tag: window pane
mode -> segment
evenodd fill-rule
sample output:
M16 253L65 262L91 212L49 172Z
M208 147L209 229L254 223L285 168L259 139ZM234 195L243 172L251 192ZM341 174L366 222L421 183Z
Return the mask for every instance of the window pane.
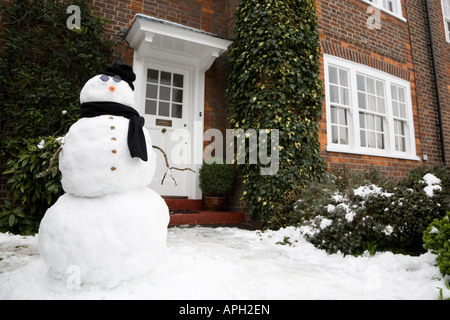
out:
M370 130L375 130L375 117L372 115L368 114L367 116L366 114L366 120L367 128Z
M332 126L332 143L337 144L338 144L339 141L338 132L339 127L335 126Z
M175 118L182 118L182 114L183 106L178 104L172 104L172 117Z
M166 101L170 101L170 92L171 92L170 88L166 87L160 87L160 94L159 99L162 100Z
M184 77L183 75L175 74L173 76L173 86L183 88Z
M336 124L338 124L337 113L337 108L335 107L331 107L331 123Z
M406 102L405 95L405 89L400 87L398 89L398 100L401 102Z
M367 146L366 135L366 131L362 130L360 131L361 147L365 147Z
M372 94L376 94L375 85L375 80L371 78L367 78L367 91Z
M360 109L365 109L363 110L367 109L366 95L363 93L358 93L358 104Z
M172 101L175 102L177 102L182 103L183 101L183 90L177 89L173 89Z
M348 121L347 123L347 110L340 108L339 111L339 124L343 125L347 125Z
M337 84L339 84L338 75L338 69L335 67L330 66L329 69L329 79L330 83Z
M404 103L400 103L399 105L400 117L404 119L406 118L406 105Z
M340 144L343 144L347 145L348 143L348 128L344 127L340 127Z
M398 103L395 101L392 102L393 108L393 113L395 117L399 117L399 110Z
M330 99L332 103L340 103L339 96L339 87L331 85L330 86Z
M344 88L341 88L341 103L342 105L346 105L348 106L350 105L349 96L349 90Z
M160 82L159 81L159 72L158 70L148 69L147 78L147 82L156 83Z
M383 132L384 132L383 125L383 118L381 117L375 117L376 123L376 131Z
M391 95L392 99L398 101L398 93L397 86L392 85L391 88Z
M364 91L364 92L366 91L365 78L365 77L361 75L357 75L357 87L359 91Z
M340 85L343 86L348 87L348 71L343 69L339 69L339 75Z
M157 85L153 85L147 84L147 88L146 95L147 98L156 99L157 99L158 87Z
M386 96L384 94L384 83L381 81L377 81L376 83L377 91L377 95L381 97L382 97Z
M172 74L170 73L165 72L161 72L161 82L160 82L161 84L170 86L172 83L171 78L172 80Z
M145 113L151 115L156 115L156 109L157 105L156 101L150 100L146 100L146 102Z
M170 104L165 102L159 102L159 110L158 115L160 116L164 116L169 117L170 115Z
M367 132L368 144L367 146L370 148L376 148L376 136L374 132Z
M384 135L382 134L377 134L377 148L380 149L385 149L384 144Z
M365 115L364 113L360 113L360 128L364 129L366 128L365 121Z
M377 111L376 101L376 97L372 95L368 95L368 110L375 112Z
M377 98L378 112L384 114L385 114L385 99L383 98Z

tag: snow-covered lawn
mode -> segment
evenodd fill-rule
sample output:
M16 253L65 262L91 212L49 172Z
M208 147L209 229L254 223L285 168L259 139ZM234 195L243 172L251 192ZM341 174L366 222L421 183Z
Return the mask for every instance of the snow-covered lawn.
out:
M293 228L264 232L243 230L235 228L180 227L169 229L167 250L156 268L148 274L110 289L89 285L76 289L72 282L54 280L47 274L48 269L37 252L37 237L23 237L0 233L0 299L196 299L287 299L439 299L438 287L446 288L435 263L435 256L429 253L418 257L381 253L371 256L358 257L328 254L315 248L302 237L298 229ZM276 244L284 241L287 236L292 245ZM67 277L72 278L70 269ZM445 296L450 296L446 289Z

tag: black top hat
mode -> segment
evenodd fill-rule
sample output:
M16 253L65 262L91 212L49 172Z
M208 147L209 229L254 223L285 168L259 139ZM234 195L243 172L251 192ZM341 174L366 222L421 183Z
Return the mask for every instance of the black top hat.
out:
M122 80L127 82L133 91L135 90L133 83L136 79L136 76L131 66L118 63L115 63L114 65L107 68L103 71L98 74L104 74L110 76L119 76Z

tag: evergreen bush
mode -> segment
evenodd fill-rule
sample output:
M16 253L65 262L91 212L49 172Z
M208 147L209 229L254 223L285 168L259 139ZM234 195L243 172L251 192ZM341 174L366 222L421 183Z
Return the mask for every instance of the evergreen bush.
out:
M39 220L55 197L51 197L52 201L48 202L48 194L53 194L57 189L54 183L43 179L36 181L35 174L39 164L32 161L35 166L28 171L24 170L29 164L24 165L25 158L33 156L44 161L41 156L30 149L40 141L64 135L79 116L79 93L85 82L108 64L112 53L115 42L105 37L103 30L104 22L90 13L91 0L62 1L46 0L18 0L0 3L0 10L6 25L0 32L0 89L1 155L0 172L6 171L12 178L14 201L8 201L3 205L2 221L7 220L8 224L1 223L0 231L21 231L29 227L20 225L24 219L18 219L32 216ZM80 8L81 29L68 29L66 22L70 15L66 13L68 5L76 5ZM19 194L13 185L20 180L21 184L20 191L27 194ZM39 197L30 189L33 185L40 191ZM59 176L51 175L55 182L59 184ZM36 230L27 229L30 234Z
M230 52L227 94L229 107L229 120L231 128L244 130L255 129L279 130L279 172L274 175L261 175L260 170L263 164L251 164L249 160L240 168L243 180L243 199L247 201L249 214L266 222L266 227L277 228L287 225L299 193L316 177L320 177L326 166L320 156L320 145L318 141L319 119L322 113L322 85L319 79L319 67L320 47L317 20L317 14L314 0L242 0L237 10L234 42ZM246 144L246 159L249 159L249 146Z
M327 173L321 182L314 183L312 187L302 193L300 199L297 203L295 221L302 225L308 239L314 245L331 253L340 251L345 254L359 254L367 250L389 250L414 254L423 253L423 233L434 219L439 219L444 216L450 203L449 190L444 182L449 178L449 171L438 168L429 169L421 168L412 171L409 177L393 182L386 179L372 169L360 174L342 170L343 175ZM442 182L433 186L433 194L425 192L429 185L424 178L430 172Z
M199 172L200 187L202 191L204 196L209 197L223 197L231 192L232 190L236 173L234 165L223 164L219 164L215 162L210 164L205 163L200 169Z
M437 255L436 261L439 268L443 276L450 275L450 212L448 212L446 216L441 220L436 219L425 231L423 235L424 248L431 251L432 253Z

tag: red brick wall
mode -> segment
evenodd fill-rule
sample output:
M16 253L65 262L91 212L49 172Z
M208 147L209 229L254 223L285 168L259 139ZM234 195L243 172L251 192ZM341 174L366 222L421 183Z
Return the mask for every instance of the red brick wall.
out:
M368 4L358 0L316 0L319 20L319 27L322 53L335 56L374 68L405 80L410 81L412 94L414 123L416 138L417 155L421 157L422 151L421 131L419 127L418 106L416 96L415 72L410 41L410 32L408 23L382 11L381 12L381 29L369 29L366 22L370 16L367 12ZM363 169L372 165L376 166L384 173L392 177L404 176L409 170L420 164L420 162L407 160L333 152L326 152L327 139L326 124L326 109L324 102L323 117L320 123L320 130L319 135L322 148L322 154L329 167L345 165L354 169ZM403 16L406 17L406 0L402 1ZM323 62L322 64L321 77L324 78Z
M442 159L441 146L439 139L439 134L437 106L435 85L432 62L425 7L425 1L408 1L407 16L411 32L411 44L413 57L414 67L416 74L417 100L419 115L420 135L423 147L423 154L428 155L430 165L441 163ZM449 79L450 73L450 43L446 42L441 4L440 0L429 0L431 20L433 32L433 41L436 53L437 64L445 134L447 159L450 157L450 83Z
M133 52L127 48L127 46L118 35L121 31L121 27L129 27L136 14L142 14L165 20L170 21L225 37L227 36L227 0L122 0L94 0L92 8L97 11L99 16L106 18L109 22L106 28L106 32L116 39L123 42L124 46L117 49L115 53L114 60L121 58L126 63L132 63Z

